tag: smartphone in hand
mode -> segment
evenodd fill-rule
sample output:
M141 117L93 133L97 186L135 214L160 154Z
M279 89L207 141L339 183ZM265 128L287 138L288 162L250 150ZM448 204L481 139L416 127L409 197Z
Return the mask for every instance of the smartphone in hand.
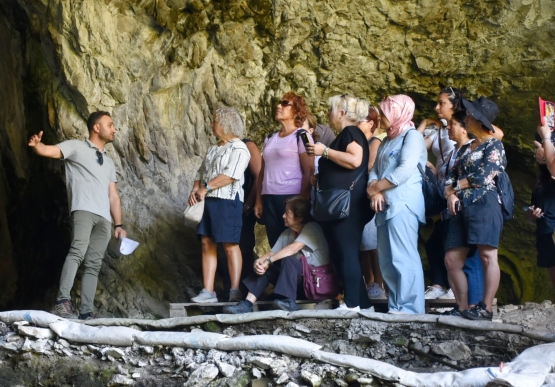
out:
M309 140L306 132L301 132L300 135L302 142L306 149L306 146L311 143L310 142Z

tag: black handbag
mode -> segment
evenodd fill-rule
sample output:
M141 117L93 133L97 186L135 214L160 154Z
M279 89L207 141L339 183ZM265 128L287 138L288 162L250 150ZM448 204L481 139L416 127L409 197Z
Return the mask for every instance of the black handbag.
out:
M319 181L314 190L314 198L311 213L314 218L318 221L328 221L344 219L349 217L350 211L350 206L351 192L357 182L366 170L363 168L360 173L348 189L331 188L323 190L319 189Z
M445 209L447 208L447 203L443 191L444 187L440 186L438 179L430 168L426 166L425 172L419 163L418 164L418 168L422 176L422 191L424 196L425 206L425 214L428 219L439 214Z

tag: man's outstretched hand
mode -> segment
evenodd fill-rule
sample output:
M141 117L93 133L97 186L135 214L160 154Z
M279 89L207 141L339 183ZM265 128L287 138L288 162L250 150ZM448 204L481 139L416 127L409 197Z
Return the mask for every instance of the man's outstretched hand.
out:
M41 143L41 139L43 134L43 131L42 131L38 133L40 134L36 134L31 137L28 144L30 147L34 147Z

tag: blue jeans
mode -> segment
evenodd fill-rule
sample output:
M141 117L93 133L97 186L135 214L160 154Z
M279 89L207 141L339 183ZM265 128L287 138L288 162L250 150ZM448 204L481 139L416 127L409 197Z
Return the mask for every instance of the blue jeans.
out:
M477 249L474 254L466 259L465 264L463 270L467 278L468 284L468 304L472 305L476 305L478 302L483 300L484 292L484 277L482 263L480 259Z

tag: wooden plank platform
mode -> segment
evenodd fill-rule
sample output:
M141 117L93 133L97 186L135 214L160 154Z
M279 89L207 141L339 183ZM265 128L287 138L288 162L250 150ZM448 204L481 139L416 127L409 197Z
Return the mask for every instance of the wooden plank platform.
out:
M221 313L221 309L225 306L231 306L236 304L236 302L218 302L214 303L170 303L170 317L188 317L187 308L200 308L201 310L214 309L216 313ZM297 300L296 302L300 309L335 309L339 304L337 300L326 300L319 303L308 300ZM430 312L430 309L443 308L453 308L456 304L455 299L432 299L430 300L425 300L426 312ZM375 299L371 301L376 311L381 312L387 312L388 299ZM267 310L274 309L273 305L273 301L257 301L253 306L253 311ZM492 309L494 316L497 316L497 299L494 299Z
M217 311L217 313L221 313L221 309L226 306L232 306L237 304L237 302L217 302L213 303L170 303L170 317L184 317L188 316L187 309L195 308L199 308L202 310L211 308ZM332 309L338 306L338 301L334 300L326 300L318 302L307 300L297 300L296 302L300 310L305 309ZM275 309L273 306L273 301L257 301L253 306L253 311Z

